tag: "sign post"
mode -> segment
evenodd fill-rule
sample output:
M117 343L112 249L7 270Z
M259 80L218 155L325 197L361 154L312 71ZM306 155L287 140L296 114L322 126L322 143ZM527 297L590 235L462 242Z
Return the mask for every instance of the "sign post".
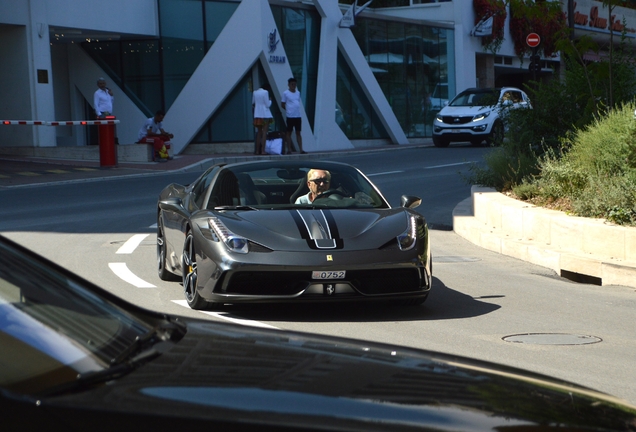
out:
M529 33L526 37L526 43L532 50L532 55L530 60L529 69L533 74L533 80L536 81L537 77L537 72L541 71L540 58L538 54L538 46L540 45L541 39L538 34L533 32L534 33Z

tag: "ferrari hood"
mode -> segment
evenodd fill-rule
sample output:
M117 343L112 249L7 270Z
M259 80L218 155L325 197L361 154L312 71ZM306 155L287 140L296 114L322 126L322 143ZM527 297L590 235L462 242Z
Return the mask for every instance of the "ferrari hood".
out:
M323 249L331 249L362 250L379 247L407 230L409 214L403 207L395 209L369 210L328 209L301 209L227 212L216 215L233 233L275 250L284 251L307 250L308 245Z

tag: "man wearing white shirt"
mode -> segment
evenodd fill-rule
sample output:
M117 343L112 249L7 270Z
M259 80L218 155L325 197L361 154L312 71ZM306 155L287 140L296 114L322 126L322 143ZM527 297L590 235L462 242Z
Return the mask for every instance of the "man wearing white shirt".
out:
M99 78L97 81L98 90L95 91L94 96L94 107L97 118L104 118L105 116L112 115L113 109L113 102L114 98L112 90L106 87L106 82L104 78Z
M153 117L147 118L138 133L138 143L152 143L154 148L157 161L164 162L170 159L168 151L171 144L170 140L175 136L171 133L166 132L163 128L163 121L165 114L163 110L158 110Z
M289 89L284 92L282 97L281 104L282 108L286 111L287 126L286 131L286 152L287 154L291 153L293 146L291 135L293 130L295 129L298 146L301 153L306 153L303 149L302 145L301 128L302 122L300 106L301 106L301 98L300 93L297 89L297 80L293 77L288 80L288 85Z

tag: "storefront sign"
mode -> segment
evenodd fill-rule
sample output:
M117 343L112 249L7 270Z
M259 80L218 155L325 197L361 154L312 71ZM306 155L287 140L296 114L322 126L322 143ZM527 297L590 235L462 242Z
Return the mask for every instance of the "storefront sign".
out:
M610 29L614 32L621 33L624 29L627 36L632 37L636 37L636 28L633 27L636 25L636 10L623 7L614 7L610 16L608 7L604 6L602 2L590 0L577 0L574 4L574 22L575 28L604 33L609 33Z
M268 34L267 38L269 50L269 60L268 58L269 63L286 63L286 57L281 55L276 55L274 54L277 49L280 40L277 35L277 30L275 29Z

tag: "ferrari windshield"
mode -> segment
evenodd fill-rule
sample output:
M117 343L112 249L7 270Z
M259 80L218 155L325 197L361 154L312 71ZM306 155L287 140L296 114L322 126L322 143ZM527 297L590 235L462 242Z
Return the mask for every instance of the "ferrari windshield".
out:
M0 243L0 341L0 387L22 393L40 391L47 387L75 380L78 374L103 370L109 366L109 361L127 348L138 336L147 333L150 327L87 290L62 273L55 272L33 260L28 256L4 243Z
M493 106L497 104L499 100L500 93L500 89L469 89L462 92L451 101L449 105L456 107L466 106L470 107Z
M374 185L356 169L346 165L334 163L269 162L236 165L208 174L215 177L211 183L207 209L222 209L233 208L249 210L278 209L295 207L366 208L391 208ZM320 178L314 178L313 174L308 178L310 171ZM199 180L205 185L207 179L203 178ZM321 183L316 185L316 180Z

